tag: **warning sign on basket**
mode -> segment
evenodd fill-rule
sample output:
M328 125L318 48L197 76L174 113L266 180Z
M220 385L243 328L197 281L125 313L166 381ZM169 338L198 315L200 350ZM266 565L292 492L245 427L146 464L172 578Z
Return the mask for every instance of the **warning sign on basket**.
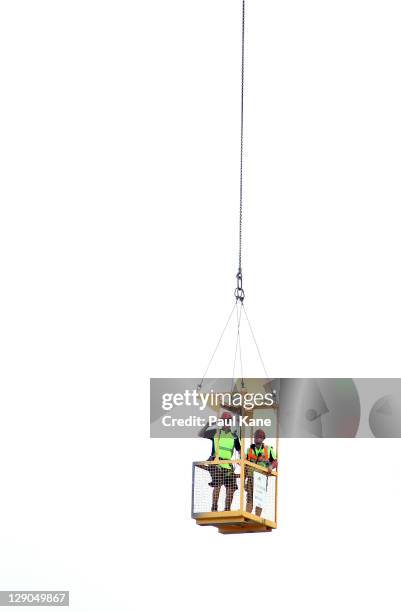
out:
M267 476L257 472L254 472L254 503L256 507L264 508L265 506L267 495Z

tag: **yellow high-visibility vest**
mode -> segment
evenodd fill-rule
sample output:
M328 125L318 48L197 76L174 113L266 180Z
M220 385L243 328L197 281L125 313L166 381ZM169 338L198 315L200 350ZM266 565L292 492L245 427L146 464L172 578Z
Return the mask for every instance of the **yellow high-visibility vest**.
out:
M221 430L219 434L217 432L214 437L214 448L216 453L219 448L219 459L224 459L228 460L232 458L234 450L234 446L235 442L234 436L232 432L226 432ZM219 466L226 469L232 469L232 464L228 463L220 463Z

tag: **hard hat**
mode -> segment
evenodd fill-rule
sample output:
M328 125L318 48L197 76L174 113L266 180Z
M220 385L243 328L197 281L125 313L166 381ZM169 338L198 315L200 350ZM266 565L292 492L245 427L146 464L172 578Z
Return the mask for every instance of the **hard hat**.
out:
M232 419L232 415L228 412L223 412L221 416L222 419L225 420L230 420Z
M266 435L264 431L260 429L257 429L254 434L254 438L257 439L263 438L263 441L266 437Z

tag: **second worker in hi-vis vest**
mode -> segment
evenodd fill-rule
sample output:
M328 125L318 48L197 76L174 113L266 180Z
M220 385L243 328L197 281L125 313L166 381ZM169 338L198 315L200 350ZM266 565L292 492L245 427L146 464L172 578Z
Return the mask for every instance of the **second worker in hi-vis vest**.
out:
M237 488L236 478L233 464L228 462L233 458L234 451L241 452L241 447L237 433L231 429L232 421L232 415L226 411L221 416L225 423L221 429L211 428L207 425L200 430L199 436L212 440L212 452L209 461L216 459L216 448L219 452L218 457L221 463L214 465L209 465L208 470L213 478L209 484L213 489L211 512L216 512L218 509L218 504L221 487L225 486L226 491L225 506L224 511L230 511L234 493ZM225 464L224 460L228 461Z
M277 468L277 460L276 453L273 446L263 444L266 437L264 430L258 429L254 435L254 442L247 451L246 460L268 470L267 473L271 473L272 468ZM247 512L252 513L253 507L254 477L252 468L247 467L246 472L246 482L245 486L247 494L247 501L246 508ZM262 512L262 508L256 505L255 510L255 515L260 516Z

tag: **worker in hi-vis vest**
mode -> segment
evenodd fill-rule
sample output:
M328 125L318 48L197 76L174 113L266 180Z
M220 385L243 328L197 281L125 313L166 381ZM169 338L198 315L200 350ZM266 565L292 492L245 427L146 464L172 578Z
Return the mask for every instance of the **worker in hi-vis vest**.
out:
M212 453L208 460L211 461L216 458L216 448L219 452L218 457L221 463L214 465L209 465L208 470L213 478L209 484L213 489L211 512L216 512L218 509L218 503L221 486L225 486L226 490L225 507L225 512L230 510L234 494L237 487L233 464L228 462L232 457L235 450L240 453L241 449L240 442L236 431L232 432L232 415L224 411L220 418L224 420L224 425L221 429L211 428L207 424L199 431L199 436L205 438L212 440ZM223 462L227 459L227 463Z
M246 460L268 470L270 474L272 469L277 467L277 460L276 453L273 447L263 443L266 437L264 430L258 429L254 435L254 442L247 451ZM246 488L247 498L246 511L252 513L253 507L253 497L254 481L252 468L247 467L246 472L246 476L247 478L245 488ZM255 510L255 515L260 516L262 512L262 508L256 505Z

